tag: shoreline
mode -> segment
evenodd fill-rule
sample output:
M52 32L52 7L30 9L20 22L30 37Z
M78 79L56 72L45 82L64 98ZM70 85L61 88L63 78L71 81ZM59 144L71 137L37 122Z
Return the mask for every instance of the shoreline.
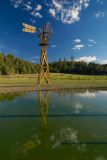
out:
M51 86L46 85L44 80L43 82L41 87L40 88L37 84L37 74L19 75L20 74L16 75L4 76L0 76L0 94L17 93L25 92L40 91L64 92L72 91L92 90L107 90L107 76L91 76L67 74L58 73L52 74L54 73L50 73L51 85Z
M34 85L36 86L0 86L0 95L3 94L11 94L20 93L24 92L24 93L28 92L32 92L45 91L61 92L76 91L84 91L91 90L91 91L95 90L93 91L97 90L95 91L99 90L103 90L107 91L107 87L103 86L105 87L101 86L103 87L95 86L90 87L92 86L89 86L85 87L87 86L81 87L60 87L62 86L58 87L45 86L41 86L41 87Z

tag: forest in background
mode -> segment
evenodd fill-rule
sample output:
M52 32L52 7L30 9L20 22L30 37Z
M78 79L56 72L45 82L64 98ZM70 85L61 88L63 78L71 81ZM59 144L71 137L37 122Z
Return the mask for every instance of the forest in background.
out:
M59 61L50 63L49 66L50 64L50 72L57 73L62 73L73 74L88 75L107 75L107 64L102 64L104 65L96 63L93 62L87 63L83 61L78 61L78 62L73 59L69 60L69 61L65 59L63 60L60 59Z
M14 56L15 55L10 54L6 55L4 53L0 53L0 75L4 75L19 74L28 74L37 73L37 65L22 59Z
M91 62L92 63L88 63L81 61L83 62L76 62L73 58L69 61L65 59L63 60L59 59L59 61L56 61L49 63L50 72L55 73L64 73L73 74L90 75L107 75L107 64L105 64L103 65ZM0 75L4 75L21 74L33 74L38 72L38 69L39 65L37 64L32 63L17 57L11 54L7 54L7 55L3 53L0 53Z

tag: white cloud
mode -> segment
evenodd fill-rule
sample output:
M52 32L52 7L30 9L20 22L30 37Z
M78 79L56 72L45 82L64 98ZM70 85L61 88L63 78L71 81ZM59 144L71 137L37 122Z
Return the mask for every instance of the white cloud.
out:
M23 0L10 0L14 7L15 8L17 8L22 4Z
M80 20L80 12L81 12L83 8L87 8L89 5L90 0L76 0L67 6L65 2L67 1L63 0L59 1L57 0L52 0L53 6L53 8L52 7L51 7L51 13L49 8L49 11L54 18L58 20L61 20L63 23L70 24L74 23ZM55 9L53 11L52 9L53 9Z
M103 11L99 11L95 13L94 12L94 16L96 19L100 18L104 18L105 14Z
M76 39L72 42L76 43L74 47L72 49L76 50L74 51L79 50L85 47L81 40L81 39L78 38ZM88 38L88 42L87 46L90 47L94 46L97 42L91 38L89 40Z
M81 43L81 40L78 38L74 40L74 42L79 43Z
M53 45L50 47L55 48L56 48L56 45Z
M35 9L36 11L40 11L42 8L42 6L41 5L37 5Z
M31 12L31 16L32 15L35 17L42 18L43 16L37 11L39 11L43 8L42 7L41 5L37 5L35 9Z
M38 4L35 3L37 2L28 1L28 2L25 0L10 0L14 7L16 8L20 7L25 10L29 12L31 15L36 17L40 18L44 17L37 11L40 11L42 8L42 6ZM36 4L36 6L34 9L34 5Z
M70 9L63 9L61 13L61 19L63 23L69 24L74 23L80 20L79 14L80 8L78 7L74 7Z
M31 12L31 16L32 15L35 17L42 18L43 16L38 12L33 12L35 11Z
M56 0L52 0L53 5L54 5L57 10L61 10L62 8L62 7L61 3Z
M82 10L87 8L89 6L90 0L76 0L72 1L68 0L69 1L63 0L51 0L51 2L47 3L46 4L44 0L43 3L43 4L48 7L48 13L46 14L49 14L54 18L57 20L63 21L62 22L62 23L67 24L71 24L79 21L80 19L80 14ZM27 0L10 0L14 7L16 8L21 7L21 8L27 10L25 11L29 11L30 14L36 17L42 18L42 16L39 11L42 9L42 5L41 5L35 1L32 1L28 0L28 3ZM35 8L33 7L36 6ZM45 14L44 15L45 17Z
M50 8L49 11L49 12L54 18L56 16L56 12L55 9Z
M94 46L97 42L91 38L89 40L88 38L89 45L88 43L88 47L90 47Z
M81 57L77 59L74 60L78 62L80 61L83 61L88 63L93 62L95 62L97 60L96 56L83 56L85 57Z
M107 59L103 60L101 60L100 63L103 64L107 64Z
M84 6L86 9L89 5L90 0L80 0L80 4Z
M34 57L33 56L31 62L34 63L36 63L37 59L41 59L37 56Z
M31 10L32 10L32 6L28 3L23 3L23 5L25 8L24 9L28 11Z
M83 44L78 44L76 45L71 49L75 50L79 50L85 47L84 46Z
M92 39L88 39L88 41L94 44L98 43L96 41Z
M82 41L78 38L76 39L72 42L77 43L75 45L72 49L76 51L81 49L84 48L84 44L82 44Z

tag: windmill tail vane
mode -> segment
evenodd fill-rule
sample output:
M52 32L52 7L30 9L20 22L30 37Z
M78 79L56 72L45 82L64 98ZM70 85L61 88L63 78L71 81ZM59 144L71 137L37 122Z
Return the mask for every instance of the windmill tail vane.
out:
M22 31L24 32L35 33L37 32L37 28L33 26L29 25L25 23L22 23L23 27L24 27Z

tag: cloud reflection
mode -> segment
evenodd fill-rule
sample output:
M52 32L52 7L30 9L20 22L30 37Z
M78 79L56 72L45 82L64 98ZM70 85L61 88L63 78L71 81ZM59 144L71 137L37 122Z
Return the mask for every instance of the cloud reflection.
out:
M102 156L100 156L95 159L97 160L105 160L107 159Z
M82 104L81 104L77 102L74 106L75 108L75 113L78 114L83 107Z
M50 139L52 143L52 147L53 149L60 146L62 143L71 143L75 144L73 143L77 144L79 142L77 136L78 132L75 130L71 128L63 128L58 134L57 132L52 135Z
M83 93L78 93L77 95L82 97L95 98L96 97L96 93L95 92L91 92L87 91Z

